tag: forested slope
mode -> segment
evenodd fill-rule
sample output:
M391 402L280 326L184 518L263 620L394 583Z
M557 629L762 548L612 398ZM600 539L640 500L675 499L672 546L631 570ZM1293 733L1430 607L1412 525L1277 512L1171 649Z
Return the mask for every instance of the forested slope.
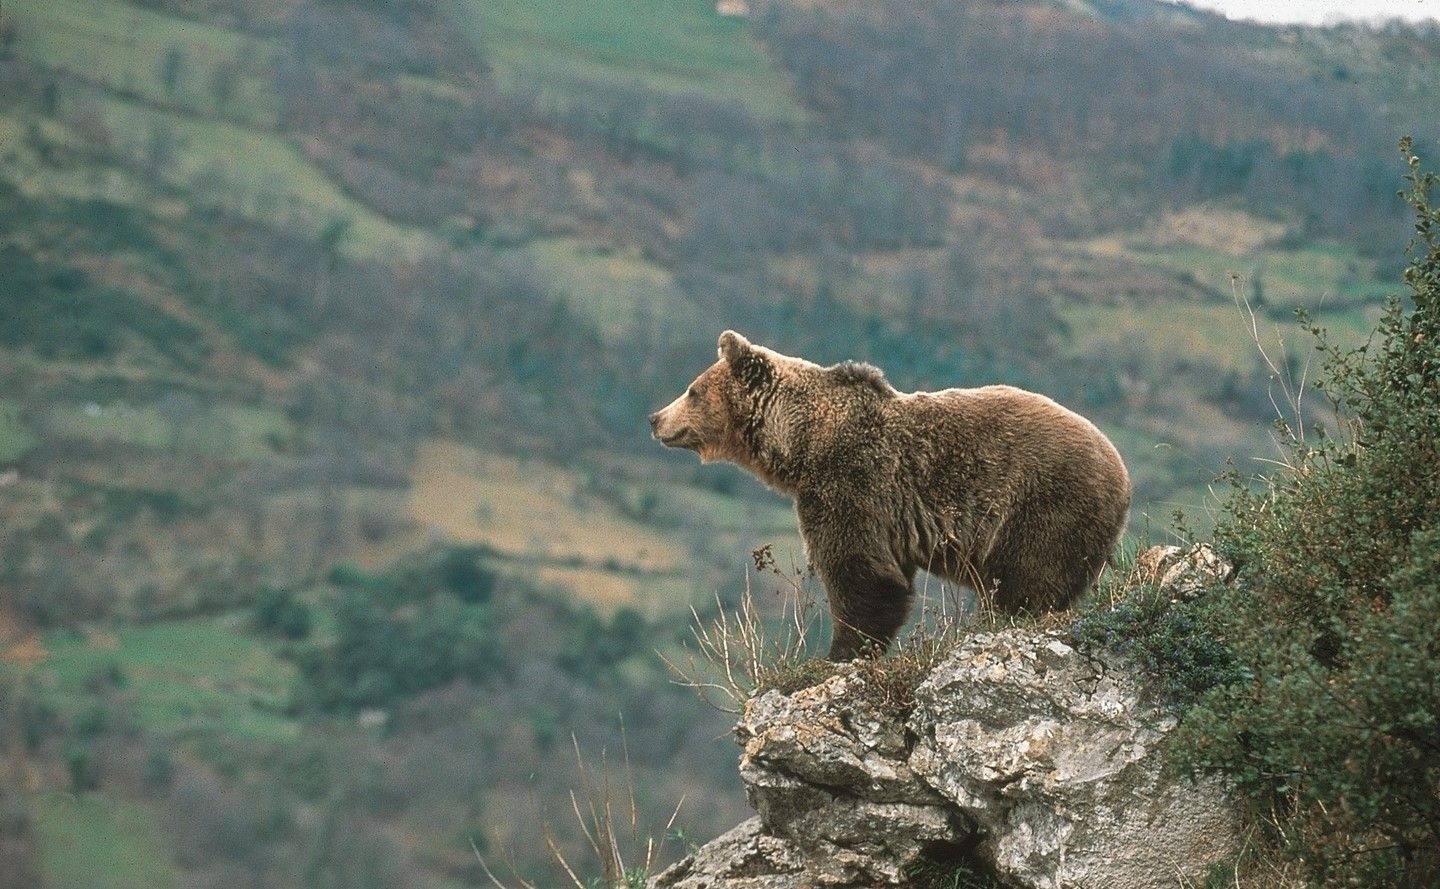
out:
M377 886L478 880L469 839L537 868L540 813L563 818L573 730L587 749L618 749L622 714L634 764L655 777L645 817L662 821L683 794L682 824L708 837L742 807L721 718L676 693L655 653L685 639L688 606L739 595L751 548L795 539L785 505L736 472L659 451L642 421L709 359L721 328L818 361L873 360L903 389L1005 381L1047 392L1094 417L1119 444L1137 479L1137 528L1201 497L1227 456L1269 455L1270 377L1232 300L1249 299L1264 335L1302 305L1341 338L1365 335L1395 274L1405 223L1389 147L1403 130L1433 141L1440 42L1432 32L1256 28L1157 3L756 3L747 19L720 17L707 2L18 0L0 12L0 613L12 771L41 870L53 886L87 885L110 847L141 863L113 885L351 883L338 864L365 848L387 863L365 871ZM468 649L487 656L415 662L415 652Z

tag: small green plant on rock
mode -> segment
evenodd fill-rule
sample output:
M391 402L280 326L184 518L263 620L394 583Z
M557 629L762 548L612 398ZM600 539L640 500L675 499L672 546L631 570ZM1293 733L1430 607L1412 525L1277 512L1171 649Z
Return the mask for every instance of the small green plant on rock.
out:
M1245 668L1214 629L1216 603L1210 596L1184 601L1173 599L1170 592L1159 587L1153 580L1125 576L1125 571L1110 574L1116 587L1109 604L1084 610L1071 629L1078 645L1087 648L1105 647L1131 659L1155 686L1163 703L1174 712L1183 713L1211 688L1246 679Z

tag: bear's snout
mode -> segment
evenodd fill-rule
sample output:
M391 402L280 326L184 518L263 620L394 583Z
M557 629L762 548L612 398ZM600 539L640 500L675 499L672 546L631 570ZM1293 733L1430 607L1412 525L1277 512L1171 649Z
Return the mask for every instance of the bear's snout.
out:
M652 430L652 437L668 447L692 447L696 437L690 426L677 411L676 405L672 404L650 415L648 419Z
M667 439L671 437L674 430L666 428L666 415L668 408L653 412L648 418L653 438L669 446L673 443Z

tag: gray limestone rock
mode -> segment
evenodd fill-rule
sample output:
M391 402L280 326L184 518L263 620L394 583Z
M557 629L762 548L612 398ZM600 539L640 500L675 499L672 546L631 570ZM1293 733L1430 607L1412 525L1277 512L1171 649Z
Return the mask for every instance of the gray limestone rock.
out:
M1163 745L1176 720L1149 698L1142 682L1119 657L1078 651L1059 633L1028 628L974 634L957 645L920 684L908 716L876 703L874 667L856 663L837 666L834 675L812 687L786 694L772 690L749 701L735 731L743 749L740 772L758 816L652 880L651 886L681 889L799 889L855 889L905 885L915 862L940 850L965 849L1016 889L1145 889L1202 883L1208 866L1234 848L1238 827L1234 806L1221 784L1176 778L1162 770Z
M788 842L764 833L759 817L744 822L653 878L647 885L653 889L809 889L817 884L806 874L802 859Z
M844 665L827 681L787 696L773 690L749 702L736 729L744 748L740 768L750 800L768 831L791 841L804 857L819 886L904 886L905 872L930 844L951 842L969 834L970 826L942 797L915 776L908 763L912 738L902 723L867 706L866 676L856 665Z
M1163 743L1176 720L1147 699L1141 684L1120 659L1080 653L1057 636L1023 629L975 635L964 642L921 684L909 726L920 737L908 764L925 785L937 790L979 825L982 856L1014 885L1037 889L1170 887L1187 880L1202 882L1209 865L1232 849L1238 828L1233 804L1219 784L1175 778L1163 772Z

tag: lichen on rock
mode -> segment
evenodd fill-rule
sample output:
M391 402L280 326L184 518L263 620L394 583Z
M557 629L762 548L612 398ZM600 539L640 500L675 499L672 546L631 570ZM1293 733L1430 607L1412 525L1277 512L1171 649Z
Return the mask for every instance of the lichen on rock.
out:
M972 819L980 832L979 851L1005 879L1025 888L1174 886L1179 878L1200 879L1210 864L1230 851L1238 827L1234 807L1219 784L1172 777L1163 770L1163 744L1176 719L1149 697L1143 684L1119 657L1078 651L1056 634L1009 630L970 637L917 689L917 707L908 727L919 737L909 761L916 775Z

